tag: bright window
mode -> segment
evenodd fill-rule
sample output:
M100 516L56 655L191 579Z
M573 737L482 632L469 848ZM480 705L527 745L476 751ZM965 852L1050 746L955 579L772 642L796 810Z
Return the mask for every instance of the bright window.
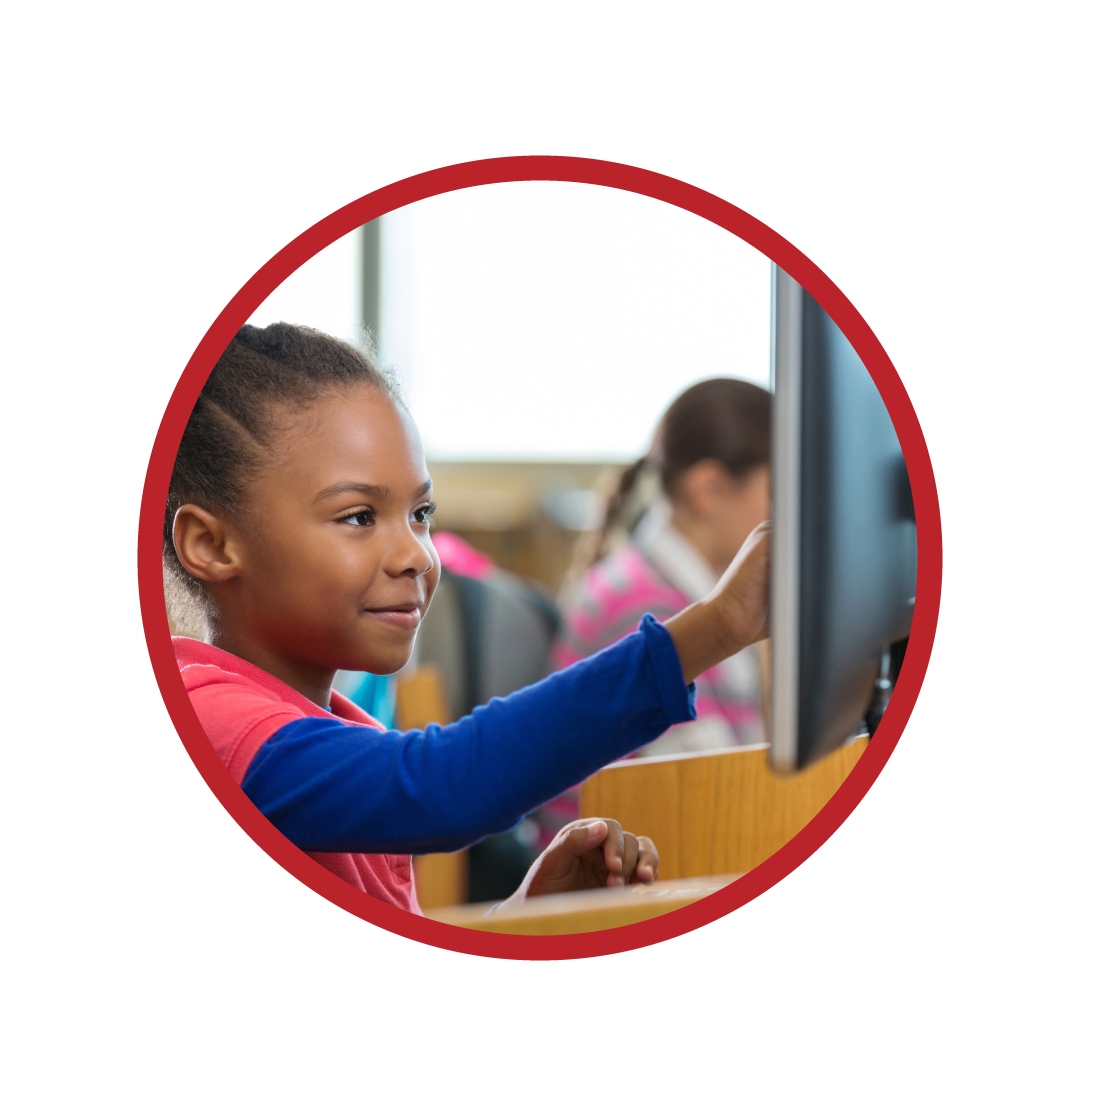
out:
M396 369L431 460L632 460L645 451L662 410L681 389L705 377L726 373L768 385L769 268L767 259L734 236L696 216L649 198L605 188L567 183L532 182L473 188L430 199L386 216L382 222L379 344L383 359ZM355 340L360 324L362 238L357 232L330 246L287 280L255 314L253 323L292 319Z

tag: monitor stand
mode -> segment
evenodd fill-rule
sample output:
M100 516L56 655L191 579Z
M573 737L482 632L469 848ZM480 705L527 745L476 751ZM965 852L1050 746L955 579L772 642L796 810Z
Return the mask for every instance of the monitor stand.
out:
M882 665L879 678L875 682L873 699L864 720L862 732L866 732L868 736L873 736L884 715L903 662L908 640L905 638L893 644L882 656Z

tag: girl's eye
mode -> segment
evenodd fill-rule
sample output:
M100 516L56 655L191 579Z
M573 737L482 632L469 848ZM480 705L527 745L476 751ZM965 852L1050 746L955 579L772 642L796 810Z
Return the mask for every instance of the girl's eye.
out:
M341 518L340 522L358 526L368 526L374 524L374 515L371 510L366 509L348 515Z
M416 522L425 524L429 523L430 518L436 510L436 503L432 502L416 509L413 514Z

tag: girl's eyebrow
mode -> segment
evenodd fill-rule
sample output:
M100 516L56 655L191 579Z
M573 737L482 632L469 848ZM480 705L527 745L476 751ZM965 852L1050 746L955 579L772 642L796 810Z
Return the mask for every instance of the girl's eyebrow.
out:
M348 493L356 493L389 502L395 499L396 493L388 487L362 483L349 482L345 481L334 484L320 491L313 499L312 503L316 504L332 497ZM430 478L416 490L415 497L423 496L431 491L433 483Z

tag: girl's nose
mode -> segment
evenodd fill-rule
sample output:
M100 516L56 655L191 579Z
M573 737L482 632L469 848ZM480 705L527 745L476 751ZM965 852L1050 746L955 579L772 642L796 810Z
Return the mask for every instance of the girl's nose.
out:
M418 577L430 571L436 563L426 537L417 535L408 525L403 524L387 554L385 567L393 576L408 575Z

